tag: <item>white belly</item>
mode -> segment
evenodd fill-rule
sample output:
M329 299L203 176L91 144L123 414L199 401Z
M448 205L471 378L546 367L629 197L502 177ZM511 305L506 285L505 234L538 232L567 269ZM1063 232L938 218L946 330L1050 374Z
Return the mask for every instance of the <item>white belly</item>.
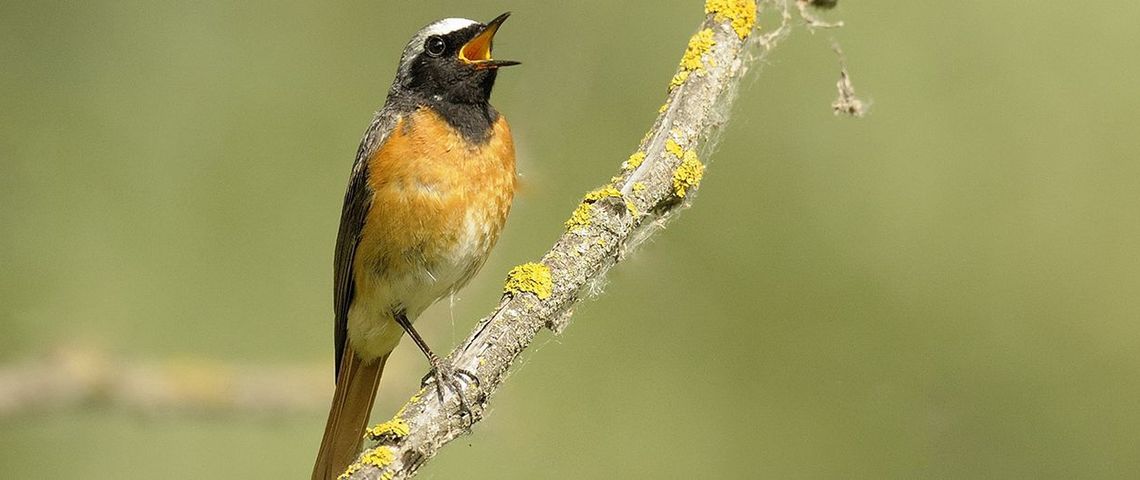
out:
M399 342L404 332L401 326L395 322L393 313L402 310L412 322L426 309L441 298L448 296L465 285L481 267L497 235L489 224L473 212L468 212L460 235L452 248L434 262L419 261L409 273L401 275L386 275L382 272L373 272L358 278L357 291L348 313L348 334L358 355L367 361L391 352ZM361 279L367 284L358 284Z

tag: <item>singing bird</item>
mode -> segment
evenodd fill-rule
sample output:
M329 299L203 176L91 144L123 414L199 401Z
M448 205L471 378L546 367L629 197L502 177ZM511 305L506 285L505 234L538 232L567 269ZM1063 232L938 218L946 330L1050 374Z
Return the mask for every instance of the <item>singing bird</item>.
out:
M509 12L486 23L452 17L431 23L417 32L404 49L393 85L382 108L376 113L359 146L344 200L334 259L334 285L336 388L312 480L335 479L358 455L384 365L405 331L428 357L440 390L451 383L437 358L411 324L431 304L463 287L484 263L497 240L512 205L516 181L514 146L507 122L488 102L498 69L520 62L491 59L492 41Z

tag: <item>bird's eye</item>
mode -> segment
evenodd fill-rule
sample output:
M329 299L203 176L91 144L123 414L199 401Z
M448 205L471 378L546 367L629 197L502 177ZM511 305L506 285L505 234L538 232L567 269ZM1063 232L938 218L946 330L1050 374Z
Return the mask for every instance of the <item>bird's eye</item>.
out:
M434 35L427 38L425 45L425 50L431 57L438 57L443 54L447 46L446 41L441 37L437 35Z

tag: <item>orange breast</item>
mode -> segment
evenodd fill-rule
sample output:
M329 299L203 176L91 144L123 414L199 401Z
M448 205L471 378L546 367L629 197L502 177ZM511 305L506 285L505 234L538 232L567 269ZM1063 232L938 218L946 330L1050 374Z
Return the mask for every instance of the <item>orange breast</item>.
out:
M363 274L391 277L422 274L427 268L429 277L436 278L436 269L452 269L462 267L461 263L475 261L469 268L478 269L498 237L510 209L516 182L514 148L507 121L501 116L494 125L489 141L483 144L474 144L466 140L431 109L422 108L400 119L384 143L368 161L369 174L368 183L374 195L361 235L354 264L354 274L360 286ZM451 275L438 280L462 284L469 276L460 278ZM445 285L448 290L462 285Z

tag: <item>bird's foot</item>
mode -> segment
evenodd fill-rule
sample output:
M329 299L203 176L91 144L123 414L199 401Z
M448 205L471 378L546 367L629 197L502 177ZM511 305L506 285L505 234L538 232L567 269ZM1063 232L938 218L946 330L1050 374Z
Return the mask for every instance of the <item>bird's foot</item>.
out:
M473 417L473 413L464 394L464 388L466 384L473 384L478 388L480 382L474 373L461 369L453 369L446 365L437 357L433 355L429 360L433 370L423 377L420 387L425 387L432 384L436 384L436 393L441 404L445 404L444 389L451 390L458 399L461 418L464 415Z

